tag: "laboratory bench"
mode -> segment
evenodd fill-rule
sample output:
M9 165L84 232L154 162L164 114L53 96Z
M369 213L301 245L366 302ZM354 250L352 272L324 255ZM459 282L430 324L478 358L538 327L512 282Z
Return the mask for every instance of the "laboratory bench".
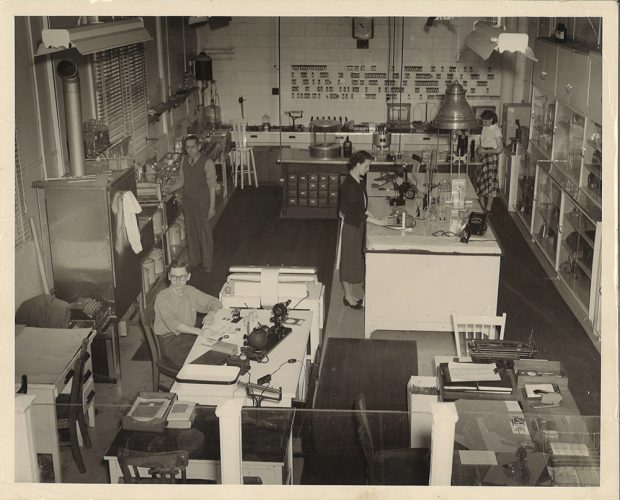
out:
M406 211L407 228L379 226L367 223L366 241L365 312L365 337L369 338L373 331L379 329L413 331L452 331L452 313L489 316L496 316L502 250L490 223L482 236L472 235L468 243L460 242L459 232L469 213L481 211L473 185L464 173L460 175L465 181L465 203L462 209L453 211L451 203L432 204L432 210L425 209L421 193L397 209ZM387 201L388 196L394 196L394 190L380 190L377 177L381 174L370 172L367 179L368 193L368 210L377 218L387 217L395 209ZM439 200L441 187L450 185L450 174L439 173L434 175L432 197ZM409 175L410 181L415 183L421 191L431 182L426 172Z
M341 177L348 173L347 164L349 158L339 157L322 159L311 157L309 151L287 148L282 148L280 157L277 161L282 166L283 190L281 216L289 218L338 218L339 192ZM402 158L388 161L386 156L376 155L371 164L371 171L401 171L407 164L411 165L411 153L402 153Z

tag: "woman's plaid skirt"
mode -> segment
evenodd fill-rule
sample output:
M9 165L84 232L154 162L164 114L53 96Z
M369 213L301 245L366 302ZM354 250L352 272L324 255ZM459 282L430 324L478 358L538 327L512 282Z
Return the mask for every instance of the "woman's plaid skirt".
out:
M498 174L498 156L495 154L484 154L481 160L482 164L479 168L477 178L477 186L478 196L485 197L497 197L499 189Z

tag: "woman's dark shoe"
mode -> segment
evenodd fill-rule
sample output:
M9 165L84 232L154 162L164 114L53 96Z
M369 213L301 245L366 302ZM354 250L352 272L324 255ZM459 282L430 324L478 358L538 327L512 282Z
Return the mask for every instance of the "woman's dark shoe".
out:
M348 307L358 310L363 309L362 303L358 302L354 305L351 305L346 299L346 297L343 297L343 304Z

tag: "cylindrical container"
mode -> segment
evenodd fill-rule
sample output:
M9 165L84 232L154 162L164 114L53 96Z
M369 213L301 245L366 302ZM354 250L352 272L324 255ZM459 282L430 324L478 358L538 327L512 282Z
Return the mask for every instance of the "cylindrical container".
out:
M155 261L151 258L146 258L143 263L143 267L147 269L148 272L149 286L151 286L155 283L156 279L156 268Z
M154 259L155 265L155 273L158 275L164 272L163 250L159 248L156 248L151 251L150 258Z
M162 210L158 209L154 212L153 217L153 230L155 235L158 235L162 233L163 229L163 219Z
M169 236L169 240L171 245L180 245L182 240L181 237L181 230L178 224L174 223L170 228L168 232Z
M148 290L150 287L149 271L143 264L142 271L143 290Z
M77 66L73 61L67 60L61 60L57 66L57 71L63 82L63 93L65 104L65 110L67 133L68 138L71 174L76 177L80 177L85 175L85 162L84 145L82 137L82 119L80 89L80 80Z

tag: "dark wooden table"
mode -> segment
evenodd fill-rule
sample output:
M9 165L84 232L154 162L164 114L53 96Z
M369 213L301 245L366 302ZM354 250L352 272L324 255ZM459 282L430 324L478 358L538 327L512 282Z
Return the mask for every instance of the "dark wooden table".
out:
M187 470L187 479L199 479L219 481L220 441L219 420L215 413L215 407L198 407L196 417L190 429L167 429L161 432L128 431L120 428L103 458L108 462L111 483L118 483L122 476L117 458L117 449L123 448L152 453L184 449L190 452L190 463ZM254 409L249 408L242 411L242 447L243 475L260 476L263 480L263 484L280 484L288 480L290 439L294 414L294 410Z

